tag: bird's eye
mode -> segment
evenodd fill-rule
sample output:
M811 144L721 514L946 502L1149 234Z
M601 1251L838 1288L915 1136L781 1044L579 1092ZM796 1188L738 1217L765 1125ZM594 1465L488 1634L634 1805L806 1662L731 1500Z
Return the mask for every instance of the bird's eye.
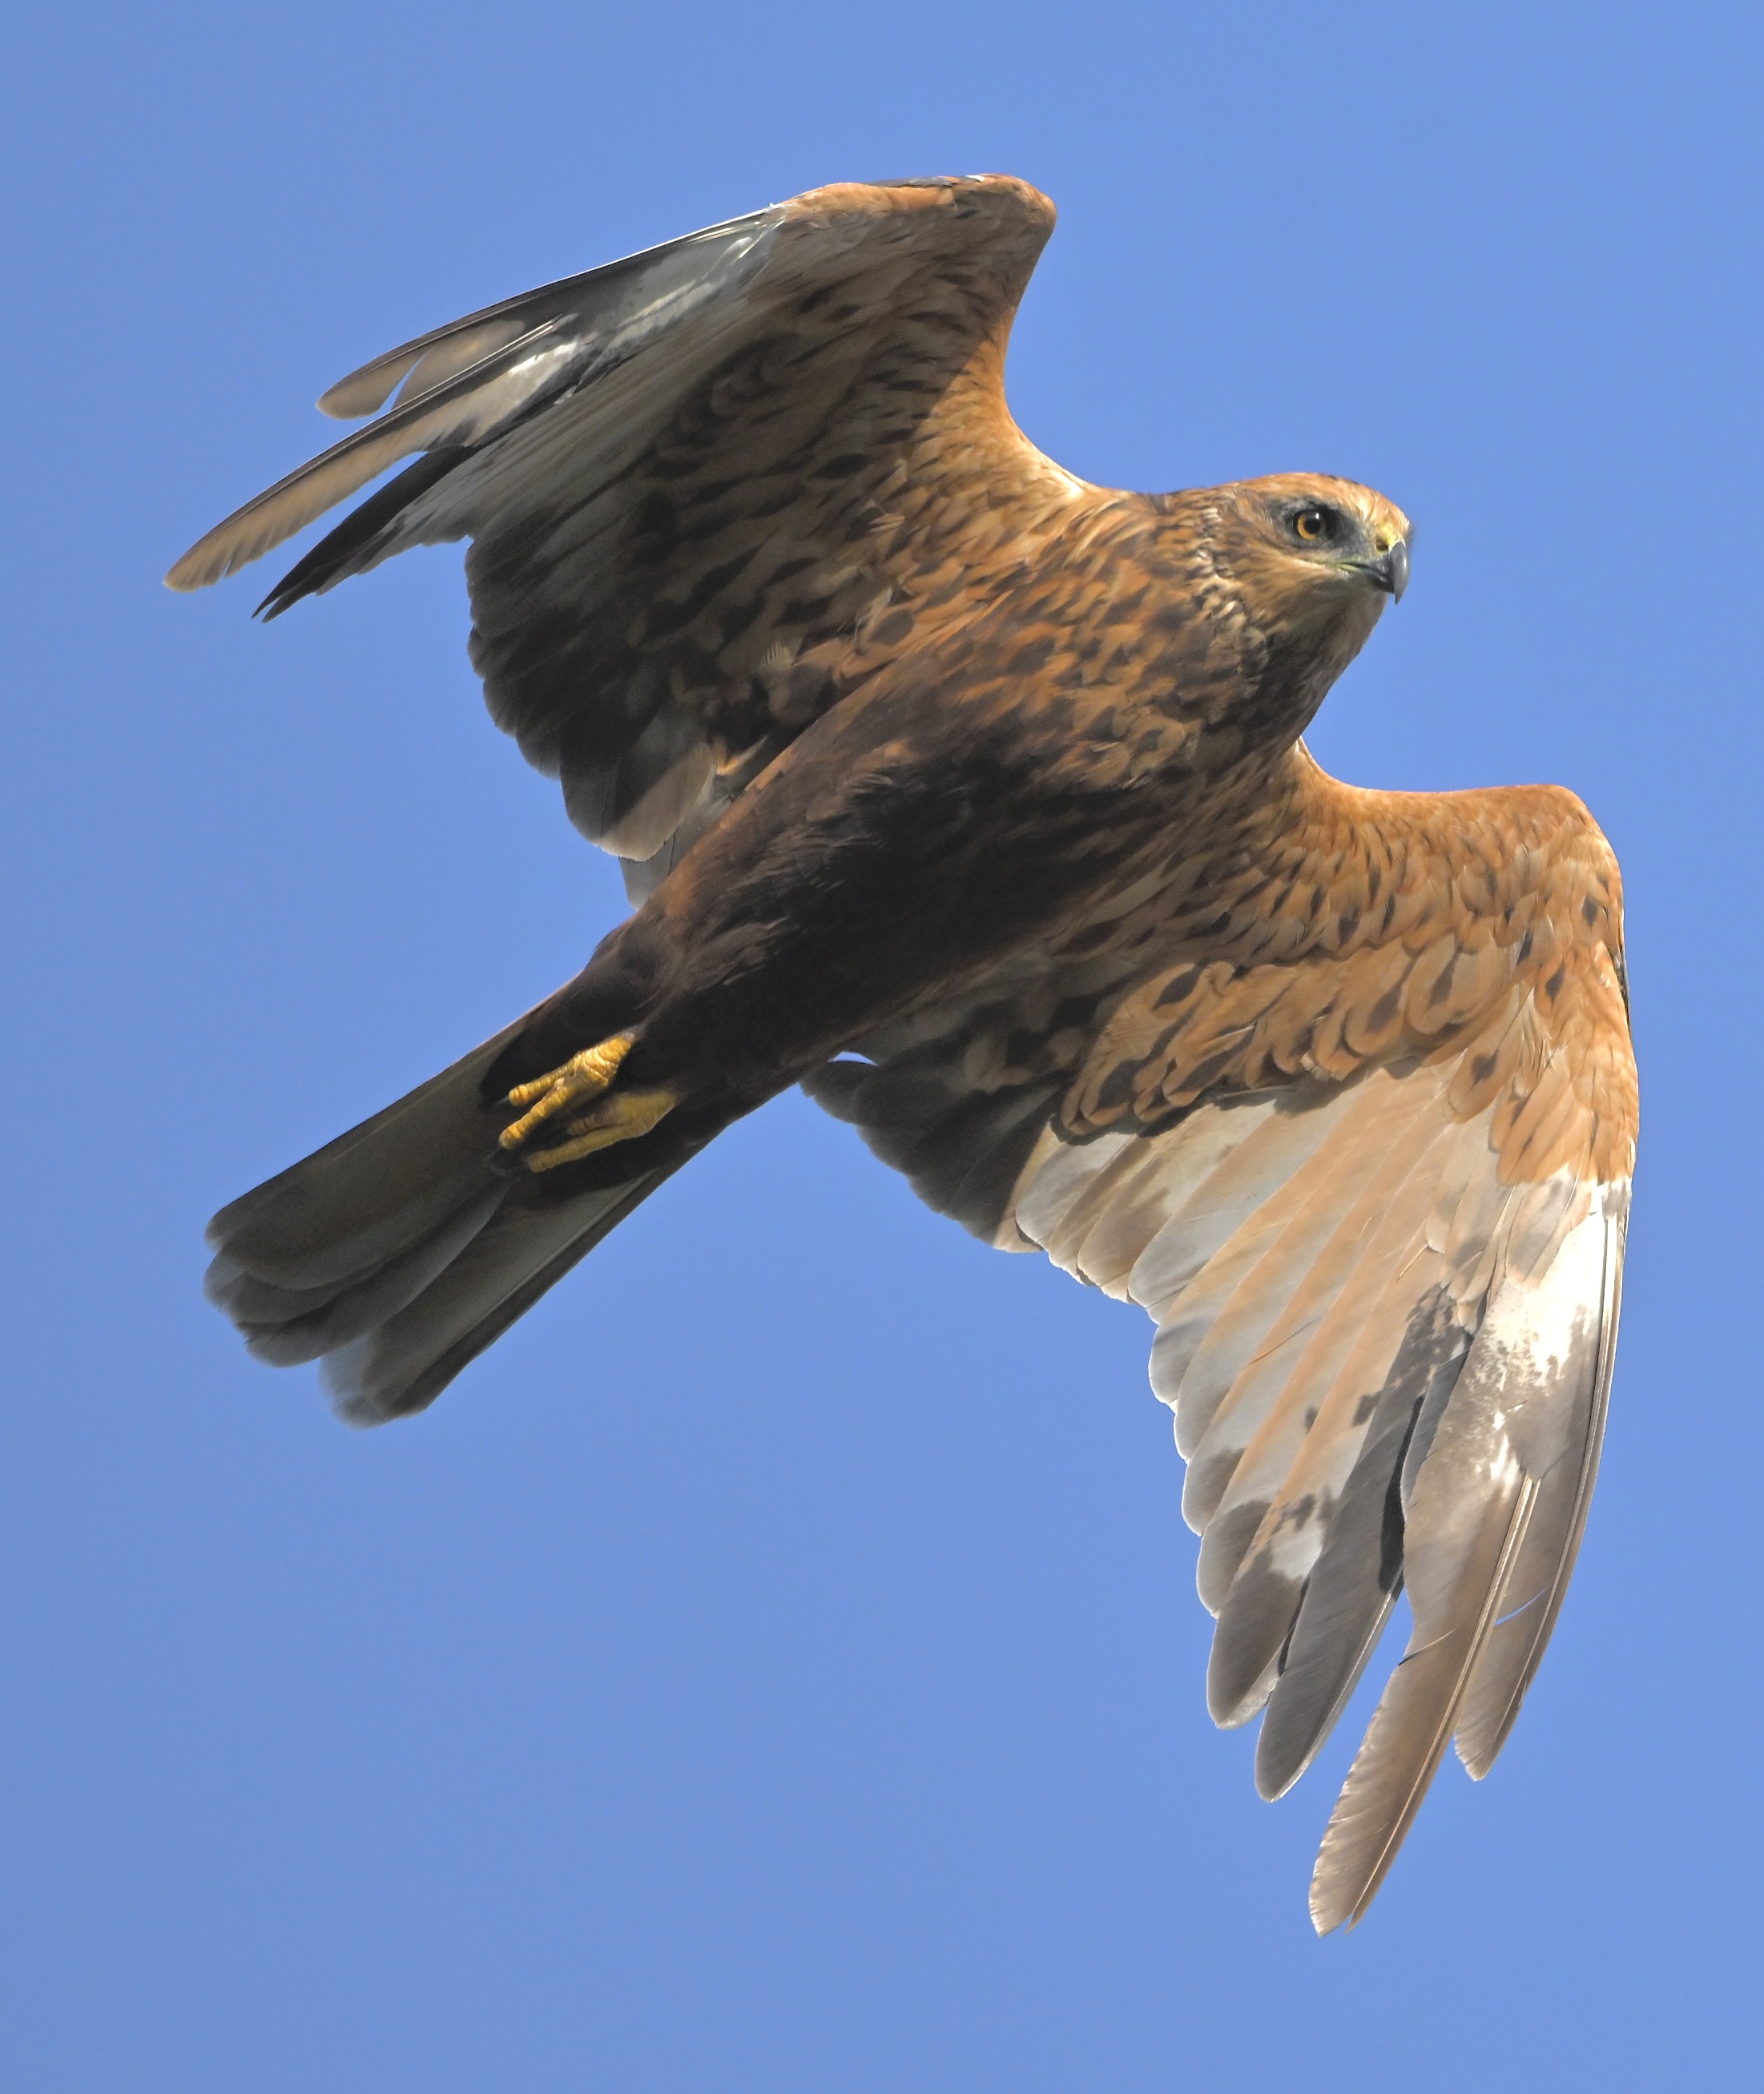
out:
M1333 511L1320 505L1311 505L1298 510L1292 518L1292 528L1299 538L1309 543L1330 540L1335 534L1336 519Z

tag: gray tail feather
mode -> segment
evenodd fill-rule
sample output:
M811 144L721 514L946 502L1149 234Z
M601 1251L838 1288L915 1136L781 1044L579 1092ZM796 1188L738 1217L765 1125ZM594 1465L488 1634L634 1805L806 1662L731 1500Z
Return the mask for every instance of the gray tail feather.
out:
M419 1410L677 1166L669 1164L560 1201L528 1175L497 1170L493 1128L481 1104L481 1083L497 1057L528 1021L522 1019L392 1106L219 1211L207 1232L215 1256L205 1291L237 1323L254 1356L277 1366L323 1358L324 1379L341 1416L370 1425Z

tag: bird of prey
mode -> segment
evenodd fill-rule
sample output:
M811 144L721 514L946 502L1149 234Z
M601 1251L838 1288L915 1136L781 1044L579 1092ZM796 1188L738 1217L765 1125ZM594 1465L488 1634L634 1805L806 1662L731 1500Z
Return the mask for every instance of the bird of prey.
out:
M319 1359L342 1414L364 1423L415 1412L663 1180L738 1117L799 1084L942 1212L1002 1249L1036 1250L1153 1318L1152 1386L1173 1411L1204 1602L1217 1616L1207 1692L1219 1724L1261 1718L1256 1779L1273 1798L1301 1774L1346 1702L1401 1590L1414 1623L1329 1822L1311 1887L1318 1930L1358 1920L1377 1889L1450 1739L1479 1777L1505 1740L1553 1627L1583 1529L1607 1409L1636 1120L1615 858L1580 800L1551 785L1428 794L1362 791L1327 775L1300 737L1408 576L1408 521L1366 487L1306 473L1155 496L1088 485L1038 452L1011 421L1001 382L1009 324L1054 214L1028 184L991 177L831 186L483 310L373 360L322 397L326 413L373 420L235 513L172 567L175 589L211 584L411 458L284 576L261 607L271 617L411 545L467 539L474 661L495 719L561 787L574 825L623 860L634 908L571 983L441 1075L217 1215L209 1290L267 1362Z

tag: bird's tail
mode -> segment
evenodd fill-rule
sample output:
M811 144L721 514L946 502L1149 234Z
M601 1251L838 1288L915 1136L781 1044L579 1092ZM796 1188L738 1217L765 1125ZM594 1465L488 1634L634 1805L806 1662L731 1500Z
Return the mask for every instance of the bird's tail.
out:
M375 1423L419 1410L685 1159L676 1153L645 1163L633 1153L630 1173L617 1183L603 1163L593 1185L572 1192L559 1172L545 1180L498 1162L497 1123L485 1109L485 1081L532 1023L531 1016L489 1040L390 1106L219 1211L209 1227L215 1256L206 1283L208 1297L235 1320L257 1358L280 1366L323 1358L324 1379L342 1416L357 1423Z

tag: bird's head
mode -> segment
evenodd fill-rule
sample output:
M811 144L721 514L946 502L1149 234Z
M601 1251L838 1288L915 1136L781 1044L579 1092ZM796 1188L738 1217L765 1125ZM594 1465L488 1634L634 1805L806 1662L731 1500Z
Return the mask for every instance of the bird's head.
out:
M1200 593L1223 631L1237 634L1253 674L1253 697L1232 708L1238 724L1260 739L1279 742L1301 731L1331 684L1366 642L1386 602L1401 597L1408 581L1410 525L1404 514L1376 492L1353 482L1315 474L1287 474L1230 484L1175 498L1174 510L1187 511L1189 555L1206 577Z
M1233 576L1252 589L1258 606L1282 624L1361 623L1368 632L1387 598L1401 598L1408 580L1410 524L1403 512L1371 489L1323 475L1287 474L1245 481L1214 490L1217 509L1213 552Z

